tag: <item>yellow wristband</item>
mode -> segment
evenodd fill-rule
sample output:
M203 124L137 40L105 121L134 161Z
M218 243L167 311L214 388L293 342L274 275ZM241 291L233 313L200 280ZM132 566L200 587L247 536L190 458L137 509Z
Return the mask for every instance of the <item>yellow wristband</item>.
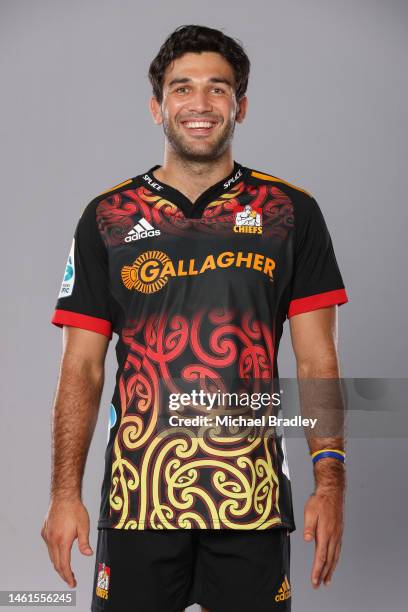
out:
M344 458L346 454L345 451L336 449L324 448L326 449L321 449L312 453L311 454L312 459L318 454L323 452L327 452L329 451L338 453L344 456Z

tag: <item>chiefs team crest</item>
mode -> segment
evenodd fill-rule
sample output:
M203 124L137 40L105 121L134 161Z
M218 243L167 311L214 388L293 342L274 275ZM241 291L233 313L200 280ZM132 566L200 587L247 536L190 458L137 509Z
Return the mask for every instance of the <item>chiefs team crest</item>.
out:
M238 207L238 209L234 216L234 225L233 230L237 233L243 233L262 234L262 214L261 210L252 208L250 204L248 204L243 207Z
M108 599L108 595L110 576L110 567L102 563L98 563L98 570L96 591L96 595L103 599Z

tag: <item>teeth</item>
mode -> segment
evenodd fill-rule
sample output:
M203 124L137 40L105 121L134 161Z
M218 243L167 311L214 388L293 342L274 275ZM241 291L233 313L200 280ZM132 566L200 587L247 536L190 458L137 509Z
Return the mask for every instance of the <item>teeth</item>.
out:
M201 121L197 121L195 122L186 122L185 124L187 128L211 128L213 123Z

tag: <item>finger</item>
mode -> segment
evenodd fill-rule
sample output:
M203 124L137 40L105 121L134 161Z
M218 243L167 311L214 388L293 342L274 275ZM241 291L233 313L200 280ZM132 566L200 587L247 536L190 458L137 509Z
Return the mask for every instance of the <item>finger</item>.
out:
M60 574L63 579L69 586L74 587L76 583L75 577L72 571L70 563L71 563L71 549L72 543L66 542L61 543L59 547L59 566Z
M54 536L49 536L46 540L47 545L50 558L56 571L65 582L66 578L62 569L62 564L61 553L62 549L61 542Z
M59 573L59 550L57 545L54 541L50 539L47 543L50 558L57 573Z
M60 551L60 545L58 537L52 534L46 534L46 541L50 558L56 571L60 576L60 577L64 579L61 572Z
M340 541L337 545L332 566L326 578L325 584L328 585L330 584L333 576L333 574L337 566L340 557L341 549L341 543Z
M322 569L321 575L321 579L327 586L327 576L331 569L334 562L334 559L337 546L338 539L336 534L332 534L329 538L327 552L327 557L325 565Z
M47 529L47 524L48 523L44 522L40 532L41 536L48 548L49 548L49 544L48 542L49 538L48 527Z
M312 584L316 589L320 585L321 579L321 572L326 562L327 558L327 553L328 541L322 529L317 529L317 533L315 553L311 576Z
M52 538L48 532L46 527L44 526L41 532L41 534L47 547L49 557L54 566L54 568L58 560L58 552L56 549Z
M93 553L92 549L89 542L89 523L87 522L78 526L78 547L81 553L87 555L92 555Z
M304 533L303 533L305 541L309 541L314 540L316 535L317 519L318 515L315 513L305 509L304 518Z

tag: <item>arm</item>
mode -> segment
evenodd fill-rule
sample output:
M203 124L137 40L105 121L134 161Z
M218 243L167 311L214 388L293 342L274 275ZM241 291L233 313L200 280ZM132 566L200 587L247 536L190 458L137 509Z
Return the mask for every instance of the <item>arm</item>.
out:
M343 414L341 397L338 380L340 376L337 349L337 306L331 306L293 316L289 319L293 349L296 356L302 413L307 412L306 416L313 416L330 427L317 436L309 431L306 435L310 452L327 448L344 449ZM323 458L314 465L315 490L305 505L304 540L309 541L315 539L315 554L311 577L313 587L318 588L323 580L325 585L329 584L340 555L343 526L345 485L346 481L344 464L333 458ZM322 409L319 414L319 402ZM341 414L340 428L338 421Z
M89 515L81 499L82 480L88 451L97 420L99 405L104 383L104 362L109 342L108 338L102 334L68 326L63 327L63 350L59 377L52 415L52 468L50 505L40 533L47 544L50 557L57 572L72 587L76 586L76 581L70 566L70 557L73 542L77 536L80 553L91 555L92 551L89 544Z

